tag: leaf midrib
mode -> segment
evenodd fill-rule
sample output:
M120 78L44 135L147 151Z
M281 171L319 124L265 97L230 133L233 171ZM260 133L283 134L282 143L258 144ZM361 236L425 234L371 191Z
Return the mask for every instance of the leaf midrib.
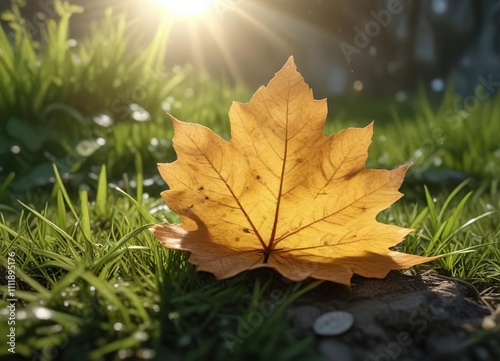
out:
M287 162L288 144L288 131L289 113L290 91L290 71L289 69L288 79L286 101L285 118L285 132L284 141L283 160L280 178L279 190L278 191L276 207L272 230L267 247L265 247L264 252L264 256L263 263L267 263L269 257L273 249L274 245L274 240L276 235L278 223L280 207L283 189L284 179L286 166Z

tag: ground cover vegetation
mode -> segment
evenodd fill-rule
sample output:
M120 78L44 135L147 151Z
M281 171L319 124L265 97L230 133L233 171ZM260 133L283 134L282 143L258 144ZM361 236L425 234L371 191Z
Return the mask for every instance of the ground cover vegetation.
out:
M280 360L317 359L313 338L298 339L287 323L286 310L295 299L318 285L317 281L288 282L270 270L246 272L228 280L217 281L210 275L197 272L187 261L187 254L162 248L146 229L149 224L178 221L178 216L166 207L158 192L166 187L156 172L156 163L171 161L175 156L171 147L172 127L165 113L170 112L180 119L202 123L228 139L229 125L227 113L232 100L247 102L252 92L244 86L214 79L189 67L163 68L169 31L161 32L141 49L129 48L126 16L110 12L81 39L73 41L68 32L72 14L83 10L58 1L59 19L46 22L40 40L33 39L16 5L1 17L7 30L0 30L0 281L0 292L5 295L8 259L13 253L16 267L16 351L19 358L93 360L166 358L176 360L239 359ZM375 118L376 128L367 167L391 168L409 161L414 163L401 190L407 195L380 215L381 221L415 229L399 247L401 251L426 256L454 253L417 269L418 273L431 270L471 282L485 295L497 292L500 281L500 214L500 141L500 100L494 95L471 108L450 88L438 102L432 104L422 92L402 104L390 99L375 101L354 96L329 102L330 114L324 134L352 126L364 126ZM0 323L6 326L8 318L6 296L0 302ZM480 337L498 337L498 331L492 331Z

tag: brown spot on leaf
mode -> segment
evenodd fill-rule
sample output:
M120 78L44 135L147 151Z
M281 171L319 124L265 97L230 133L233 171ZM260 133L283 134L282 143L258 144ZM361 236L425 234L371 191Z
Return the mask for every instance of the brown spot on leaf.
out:
M352 179L359 171L360 170L356 170L356 171L351 172L344 176L345 179L348 180Z

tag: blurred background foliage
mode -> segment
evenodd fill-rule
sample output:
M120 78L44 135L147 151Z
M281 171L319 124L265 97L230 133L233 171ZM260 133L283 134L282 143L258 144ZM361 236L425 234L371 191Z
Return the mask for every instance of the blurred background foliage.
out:
M147 43L131 46L130 35L139 30L121 14L115 14L109 7L103 19L91 25L88 34L80 40L71 39L69 28L72 16L83 11L82 7L72 5L64 1L55 1L58 18L45 21L38 41L34 39L21 14L21 3L14 2L12 8L1 15L1 20L8 24L9 30L0 30L0 184L8 182L13 191L25 191L54 181L52 163L56 164L68 181L79 183L96 177L101 164L107 164L111 179L120 180L124 173L135 173L134 162L135 153L140 153L144 163L151 165L161 161L170 161L175 157L171 146L172 128L167 113L171 113L181 119L203 123L222 133L227 125L227 113L233 98L245 99L249 93L245 87L213 79L204 73L196 72L188 65L165 69L166 46L169 34L170 23L166 21L160 24L155 36ZM157 173L154 166L146 171L149 184L160 180L152 178Z
M101 14L91 13L96 20L76 39L71 36L71 20L86 9L63 0L54 1L55 16L48 18L38 13L40 27L33 30L33 21L23 17L24 1L13 0L11 8L1 14L0 43L0 198L4 202L13 201L22 193L52 184L54 180L52 164L56 164L70 189L84 183L94 185L101 165L106 164L110 182L121 184L128 182L133 188L136 160L139 155L143 168L145 189L153 194L166 187L156 171L155 163L172 161L176 157L171 146L172 129L167 112L182 120L202 123L229 139L228 111L232 101L248 101L254 91L243 82L223 77L214 77L192 64L167 66L169 55L176 52L175 42L171 40L174 19L167 17L155 17L156 32L144 27L133 16L109 7ZM457 184L470 176L481 182L500 177L500 103L495 90L479 83L476 90L484 97L459 95L451 79L440 97L430 97L426 86L422 83L419 91L399 98L366 96L360 91L353 90L329 99L329 114L325 134L350 126L364 126L376 119L374 142L370 150L369 166L390 168L406 162L415 164L409 174L408 184Z

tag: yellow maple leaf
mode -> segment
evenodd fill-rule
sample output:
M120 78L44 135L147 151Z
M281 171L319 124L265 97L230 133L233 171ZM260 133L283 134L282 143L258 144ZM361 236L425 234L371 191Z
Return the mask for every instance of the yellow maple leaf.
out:
M293 281L311 277L349 285L353 273L367 277L384 278L390 270L406 268L435 259L392 251L388 248L396 245L412 230L376 222L376 215L403 196L398 191L409 165L392 170L366 169L367 151L371 142L373 123L364 128L349 128L327 137L322 133L327 113L326 100L315 100L311 90L297 71L292 56L266 87L259 88L249 103L234 103L230 109L231 141L225 141L205 126L181 122L172 117L175 132L173 143L178 159L172 163L159 164L159 172L171 189L161 193L168 206L180 215L181 225L161 224L150 229L165 247L192 252L189 260L201 270L211 272L219 279L233 276L243 271L260 267L271 267Z

